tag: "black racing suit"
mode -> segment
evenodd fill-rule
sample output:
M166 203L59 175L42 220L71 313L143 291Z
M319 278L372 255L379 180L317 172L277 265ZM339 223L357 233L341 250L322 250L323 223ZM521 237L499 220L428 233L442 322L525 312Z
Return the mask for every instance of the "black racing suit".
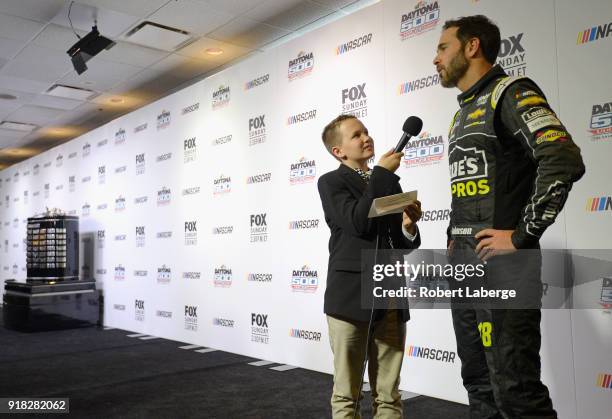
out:
M539 87L528 78L509 78L501 67L495 66L469 89L458 96L460 108L453 119L449 135L449 154L452 200L448 239L455 249L470 252L475 259L476 233L485 228L513 230L512 241L516 249L539 249L539 239L561 210L573 183L581 177L585 170L580 151L565 128L551 109ZM454 305L452 311L458 354L462 362L462 378L468 394L472 418L557 418L547 389L540 379L540 309L495 309ZM534 260L538 268L528 272L518 263L510 274L506 270L498 279L509 281L519 278L525 281L539 300L541 291L539 260ZM490 270L497 259L507 256L496 256L487 264Z

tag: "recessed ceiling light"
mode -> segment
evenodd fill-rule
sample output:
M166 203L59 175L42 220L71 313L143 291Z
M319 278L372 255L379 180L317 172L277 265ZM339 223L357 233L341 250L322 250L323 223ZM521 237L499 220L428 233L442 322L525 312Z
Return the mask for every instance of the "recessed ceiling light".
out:
M82 133L82 129L76 126L65 125L67 126L61 126L45 127L40 130L41 134L52 139L77 136Z
M125 39L130 42L145 46L170 52L177 50L193 40L189 32L176 28L171 27L148 21L144 21L131 30L125 35Z
M109 101L113 103L123 103L124 101L124 99L119 97L113 97L115 98L111 98Z
M14 130L19 131L28 132L32 131L37 128L37 125L25 123L16 122L12 121L2 121L0 124L0 128Z
M31 148L22 147L24 148L19 147L17 148L9 148L2 150L2 153L5 154L15 156L31 156L37 154L36 150L35 150Z
M207 54L215 56L223 54L224 51L222 49L218 48L214 47L216 48L209 48L204 51L207 53Z
M76 87L56 84L47 90L46 94L54 96L72 99L79 100L83 101L89 99L97 93L92 90Z
M5 100L13 100L17 99L17 97L13 95L9 94L2 93L1 95L0 93L0 99Z

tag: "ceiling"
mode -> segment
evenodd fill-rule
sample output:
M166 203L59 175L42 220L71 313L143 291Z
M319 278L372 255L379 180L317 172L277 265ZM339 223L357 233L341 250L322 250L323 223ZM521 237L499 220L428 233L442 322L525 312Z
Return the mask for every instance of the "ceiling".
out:
M293 38L323 24L374 2L369 0L66 0L1 0L0 5L0 170L73 138L211 75L233 63ZM102 35L116 42L115 46L100 53L87 62L88 70L81 75L77 74L66 51L79 40L75 33L82 37L91 30L95 20ZM146 21L187 32L187 41L175 49L160 49L140 45L130 31ZM87 101L49 95L49 89L56 84L86 89L94 91ZM2 121L34 125L31 131L3 128ZM219 55L209 55L205 50L216 47L224 52ZM139 38L152 36L142 31ZM68 19L69 10L74 32Z

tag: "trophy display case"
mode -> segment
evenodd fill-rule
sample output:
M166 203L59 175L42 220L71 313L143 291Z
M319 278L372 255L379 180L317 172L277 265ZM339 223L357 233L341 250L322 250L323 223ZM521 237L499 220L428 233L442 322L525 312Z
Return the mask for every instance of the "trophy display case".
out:
M27 242L27 252L26 261L28 281L56 281L73 280L79 278L79 232L78 217L63 215L44 215L39 217L28 218L26 244Z
M95 280L91 278L79 278L79 219L75 216L68 216L56 210L39 216L28 218L26 238L26 259L27 277L24 282L11 279L5 281L3 300L3 317L5 327L16 330L31 331L49 330L88 326L98 324L100 319L100 292L96 288Z

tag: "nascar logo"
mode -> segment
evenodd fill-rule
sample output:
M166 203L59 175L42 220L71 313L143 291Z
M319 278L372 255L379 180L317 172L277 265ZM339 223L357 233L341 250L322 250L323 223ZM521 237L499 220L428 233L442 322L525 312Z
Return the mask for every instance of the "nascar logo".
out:
M586 210L590 212L608 211L612 210L612 197L608 196L604 196L600 197L596 197L587 199Z
M289 334L290 337L307 340L320 341L322 336L321 332L304 330L300 329L290 329Z
M414 91L434 86L440 83L439 75L437 73L435 74L408 82L402 83L397 90L398 95L402 95Z
M336 55L340 55L350 51L361 47L370 43L372 39L372 33L370 33L360 37L338 46L335 51Z
M245 83L244 88L244 90L248 90L266 83L269 81L269 74L266 74L262 76L250 81Z
M598 374L597 381L597 386L603 388L608 389L612 389L612 374Z
M445 362L454 363L456 354L455 352L437 349L420 347L410 345L406 352L409 357L421 358Z
M577 44L583 44L597 40L609 37L612 32L612 22L602 25L601 25L587 29L578 33Z

